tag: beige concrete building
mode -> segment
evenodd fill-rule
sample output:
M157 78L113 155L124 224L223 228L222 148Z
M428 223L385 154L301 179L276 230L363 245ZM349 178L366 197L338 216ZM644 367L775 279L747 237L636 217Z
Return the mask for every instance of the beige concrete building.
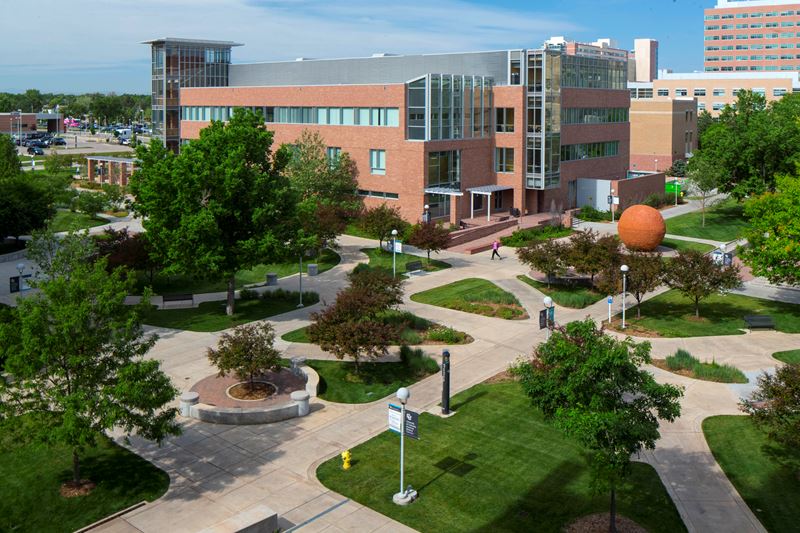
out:
M713 72L698 72L694 73L662 73L660 78L650 83L628 83L632 100L639 99L666 98L696 98L698 112L706 111L717 117L725 106L736 102L740 90L749 90L763 95L768 102L779 99L784 95L800 90L800 84L797 73L787 72L761 73Z
M657 77L658 67L658 41L651 39L642 38L634 40L634 49L630 55L629 60L632 64L633 75L629 75L629 80L637 82L651 82Z
M663 171L670 167L676 160L688 159L697 147L697 101L693 98L663 98L631 100L630 116L631 134L630 167L632 171Z

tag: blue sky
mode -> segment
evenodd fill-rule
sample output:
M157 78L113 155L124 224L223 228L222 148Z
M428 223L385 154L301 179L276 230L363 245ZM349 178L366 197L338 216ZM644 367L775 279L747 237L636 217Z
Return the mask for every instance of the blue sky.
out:
M3 14L13 14L13 23L5 15L0 30L0 91L20 92L32 87L47 92L149 92L149 49L139 41L165 36L241 41L245 46L233 49L235 63L274 60L289 60L299 57L342 57L365 56L377 52L406 53L462 51L538 47L548 37L559 34L581 42L603 37L615 38L623 48L630 48L636 36L660 40L660 67L683 71L702 69L702 45L703 9L714 5L714 0L592 0L552 1L406 0L399 2L367 0L1 0Z

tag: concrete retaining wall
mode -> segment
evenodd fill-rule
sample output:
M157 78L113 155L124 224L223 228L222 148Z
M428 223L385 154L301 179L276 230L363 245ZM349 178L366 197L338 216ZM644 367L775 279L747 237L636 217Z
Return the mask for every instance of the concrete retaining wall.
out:
M242 408L220 407L199 403L191 407L190 416L205 422L232 425L251 425L277 422L298 417L298 403L292 402L284 405L268 408Z

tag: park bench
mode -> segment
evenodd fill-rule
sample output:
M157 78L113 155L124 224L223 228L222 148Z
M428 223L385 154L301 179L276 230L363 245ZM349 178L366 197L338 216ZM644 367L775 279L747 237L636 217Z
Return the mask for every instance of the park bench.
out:
M181 293L179 294L166 294L162 295L162 308L166 308L166 303L177 302L189 302L193 307L193 294L187 294Z
M406 264L406 272L409 274L423 270L423 265L421 261L411 261L407 263Z
M749 329L763 328L766 329L774 329L775 325L773 320L771 316L765 315L746 315L744 319Z

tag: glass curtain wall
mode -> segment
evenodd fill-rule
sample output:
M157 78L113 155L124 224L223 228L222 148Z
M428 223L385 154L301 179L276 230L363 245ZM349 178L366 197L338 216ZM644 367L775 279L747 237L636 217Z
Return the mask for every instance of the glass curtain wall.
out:
M560 97L562 70L561 52L550 50L537 50L527 52L527 117L526 160L526 187L535 189L556 188L560 183L560 145L561 101Z
M181 113L180 106L180 88L185 87L224 87L228 85L231 47L227 45L212 46L201 42L179 42L167 40L165 41L152 43L152 117L154 134L160 136L168 148L177 151L179 146Z
M430 74L407 83L407 139L412 140L442 140L489 137L493 133L492 114L493 96L493 79L489 77L440 74Z

